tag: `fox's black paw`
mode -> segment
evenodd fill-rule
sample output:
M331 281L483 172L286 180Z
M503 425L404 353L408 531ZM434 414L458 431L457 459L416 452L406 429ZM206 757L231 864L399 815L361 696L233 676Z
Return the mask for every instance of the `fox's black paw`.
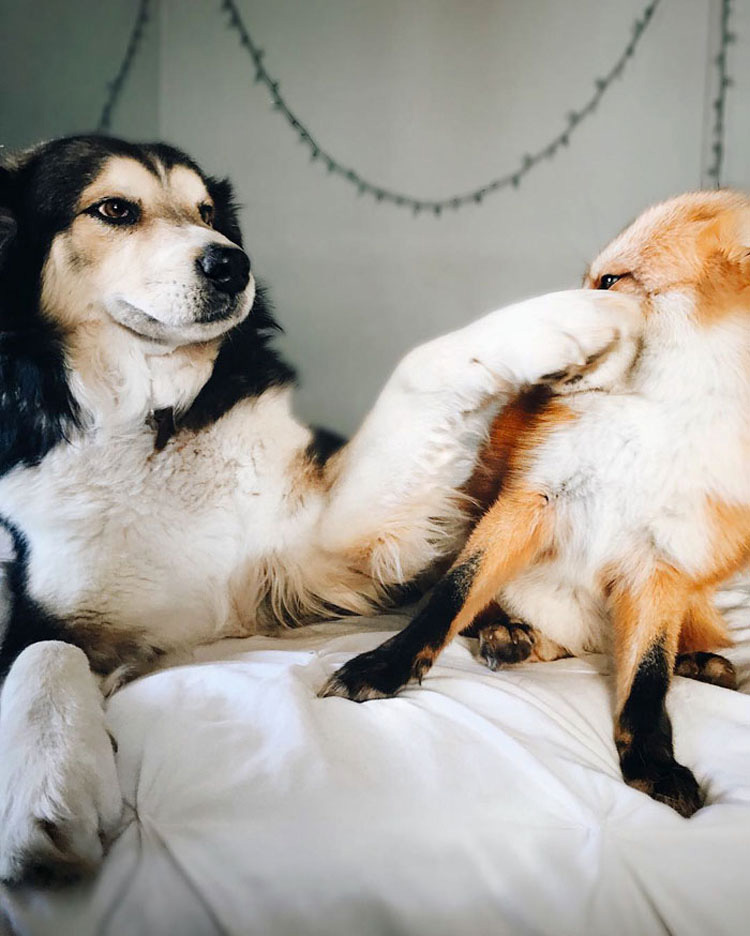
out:
M647 794L656 800L662 802L671 807L684 817L689 818L703 805L704 799L696 779L690 770L677 762L673 761L665 765L650 765L649 776L626 778L626 782L631 786Z
M494 671L499 665L520 663L529 658L532 652L535 643L533 630L529 625L514 621L493 626L484 627L479 633L479 654L489 668Z
M318 694L320 697L337 696L360 702L394 696L412 677L421 682L422 677L433 661L419 656L417 660L405 659L392 649L388 642L374 650L358 655L341 666L330 678Z
M731 661L715 653L698 652L680 654L677 658L674 670L675 674L729 689L737 689L737 676L735 668Z

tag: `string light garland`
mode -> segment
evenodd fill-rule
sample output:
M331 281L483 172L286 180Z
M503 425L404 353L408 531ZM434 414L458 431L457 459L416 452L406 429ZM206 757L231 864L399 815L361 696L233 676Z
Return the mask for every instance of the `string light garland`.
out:
M110 131L112 116L128 78L144 36L149 17L149 10L150 0L140 0L135 22L119 69L115 77L108 85L107 97L102 109L97 126L98 131Z
M371 182L354 169L340 162L324 147L290 108L281 94L279 82L266 70L263 51L250 35L234 0L220 0L220 6L229 17L229 27L237 33L241 45L247 52L253 64L255 82L263 85L269 93L273 106L286 120L310 153L311 160L323 164L331 175L338 176L355 187L359 194L373 197L375 201L409 209L418 214L424 212L439 217L446 211L482 204L487 197L503 189L519 187L525 176L542 163L551 159L564 147L568 146L572 137L585 120L594 113L615 80L621 77L628 62L633 56L661 1L650 0L633 24L629 40L619 57L608 71L594 82L595 91L581 108L568 111L564 128L544 146L524 156L513 170L473 190L437 200L418 198ZM737 40L730 27L733 0L721 0L720 48L715 60L718 76L717 96L713 102L714 120L712 130L711 163L706 170L718 188L721 184L725 145L726 95L732 82L728 74L728 46ZM98 121L98 130L110 131L113 116L144 38L150 17L151 0L139 0L136 17L121 64L115 77L107 86L107 96Z
M732 0L721 0L719 50L715 60L717 71L717 94L712 103L714 114L714 119L712 131L711 162L706 171L709 177L713 178L717 188L721 187L723 166L725 151L725 132L726 98L728 89L732 86L732 81L728 74L728 46L736 41L736 34L731 30Z
M629 59L631 59L661 0L650 0L639 18L634 22L630 38L624 50L606 74L595 80L595 92L580 109L569 111L565 128L539 149L523 156L515 169L473 190L437 200L417 198L370 182L354 169L338 161L316 138L290 108L280 93L279 84L266 69L264 62L264 52L251 37L233 0L221 0L222 7L229 17L229 26L238 34L241 45L246 49L253 63L256 83L264 84L270 95L274 109L284 116L301 141L310 151L311 160L321 162L330 174L339 176L356 188L359 194L372 196L376 201L410 209L415 213L430 212L438 217L447 210L456 210L464 206L481 204L487 196L509 187L518 188L524 177L541 163L553 158L561 148L569 145L571 137L588 117L594 113L614 81L621 76Z

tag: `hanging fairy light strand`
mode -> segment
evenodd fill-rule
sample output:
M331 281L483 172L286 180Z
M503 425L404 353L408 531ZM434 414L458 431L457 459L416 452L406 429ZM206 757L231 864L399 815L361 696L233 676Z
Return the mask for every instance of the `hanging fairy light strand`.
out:
M371 182L354 169L338 161L318 140L290 108L280 92L279 82L268 71L264 63L264 53L248 32L234 0L220 0L229 18L229 26L238 34L240 42L253 62L256 83L264 85L270 94L273 106L287 121L304 145L309 149L312 161L321 161L330 174L340 177L355 187L360 195L368 195L379 201L410 209L417 214L424 211L439 216L446 210L456 210L466 205L481 204L487 196L510 187L517 188L525 176L541 163L553 158L561 148L569 145L571 137L586 119L594 113L614 81L621 76L629 59L631 59L661 0L650 0L633 26L630 38L622 53L608 72L595 81L595 91L582 108L568 112L565 127L544 146L534 152L524 155L513 170L471 191L440 199L426 199L414 197Z
M714 115L712 134L711 161L706 171L713 180L717 188L721 187L725 150L726 93L733 83L728 73L728 46L736 41L736 36L730 26L732 13L731 4L732 0L721 0L720 19L719 51L715 59L717 74L717 92L712 104Z
M488 196L506 188L518 188L527 175L541 164L554 158L563 147L567 147L576 131L597 109L614 82L621 76L653 19L661 0L649 0L633 24L627 44L611 68L594 82L594 91L582 107L568 111L563 128L544 146L523 156L512 170L472 190L439 199L419 198L372 182L353 168L337 160L290 108L280 91L280 84L265 67L263 50L250 35L234 0L220 0L220 7L228 15L229 27L237 33L240 43L251 59L256 83L263 85L269 94L274 109L280 113L310 152L311 161L321 163L331 175L339 177L354 187L360 195L370 196L376 201L412 210L415 214L428 213L438 217L446 211L483 203ZM727 46L736 39L730 28L731 0L722 0L720 46L716 61L718 72L718 91L714 106L712 162L707 170L720 186L724 152L726 90L732 84L727 72ZM109 83L107 97L99 118L98 129L107 131L143 41L150 16L150 0L139 0L136 17L121 64L114 79Z
M146 28L149 18L149 10L150 0L140 0L135 21L122 62L114 79L107 86L108 91L106 100L101 112L97 126L98 131L109 131L111 127L112 116L126 83L145 34Z
M354 169L338 161L317 139L291 109L281 94L279 82L267 70L264 63L264 53L248 32L234 0L221 0L221 6L229 17L229 26L238 34L241 45L248 53L253 63L256 83L264 85L270 95L273 107L284 117L300 140L310 150L311 161L320 161L332 175L339 176L356 188L359 194L372 196L376 201L410 209L416 214L427 211L439 217L444 211L482 203L487 196L506 188L518 188L525 176L540 164L553 158L562 147L567 147L572 136L585 120L594 113L614 81L621 76L629 60L633 55L661 0L650 0L634 23L629 41L609 71L595 81L595 91L580 109L568 111L565 127L544 146L531 153L525 154L513 170L473 190L437 200L414 197L371 182ZM120 68L108 88L108 94L98 122L98 129L106 131L110 129L113 115L144 37L150 13L150 0L140 0L135 21ZM717 124L723 139L723 95L721 106L716 108ZM729 31L725 26L722 30L722 51ZM725 91L725 58L720 92ZM722 152L714 145L720 166ZM723 0L725 7L731 0Z

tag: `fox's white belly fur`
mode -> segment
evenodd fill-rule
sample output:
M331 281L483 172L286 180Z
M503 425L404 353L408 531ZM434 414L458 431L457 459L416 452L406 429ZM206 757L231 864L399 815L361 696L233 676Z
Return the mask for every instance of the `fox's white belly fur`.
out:
M593 392L572 396L568 402L575 418L556 427L539 447L526 479L532 488L548 495L554 515L556 557L528 569L503 588L501 595L508 609L572 652L610 649L610 633L601 573L608 568L627 569L636 581L659 561L696 576L710 564L714 546L708 502L711 497L729 504L750 504L750 399L739 399L730 378L725 392L713 371L710 391L702 385L702 374L682 365L683 380L693 382L694 392L665 396L663 382L652 392L645 380L627 392L605 394ZM668 380L668 362L661 361L662 375Z

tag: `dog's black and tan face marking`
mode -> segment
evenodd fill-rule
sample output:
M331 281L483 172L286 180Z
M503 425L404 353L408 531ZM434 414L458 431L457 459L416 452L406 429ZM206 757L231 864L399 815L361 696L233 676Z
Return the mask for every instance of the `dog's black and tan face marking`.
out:
M261 292L256 290L243 245L230 183L207 175L183 152L162 144L135 144L107 137L79 136L46 143L0 166L0 384L7 390L0 398L0 474L19 463L33 464L76 429L80 415L69 386L70 348L84 334L89 354L97 355L97 342L107 342L106 327L118 329L145 350L163 353L174 348L203 349L215 368L187 413L181 413L182 424L197 430L217 419L241 399L294 379L294 373L267 344L276 325Z
M239 323L250 311L255 289L248 258L242 249L215 225L221 223L224 206L216 204L222 193L183 156L165 148L141 148L136 153L103 151L94 170L81 178L80 191L70 193L64 225L52 237L42 272L41 306L46 315L66 329L100 321L106 316L143 338L174 347L212 339Z

